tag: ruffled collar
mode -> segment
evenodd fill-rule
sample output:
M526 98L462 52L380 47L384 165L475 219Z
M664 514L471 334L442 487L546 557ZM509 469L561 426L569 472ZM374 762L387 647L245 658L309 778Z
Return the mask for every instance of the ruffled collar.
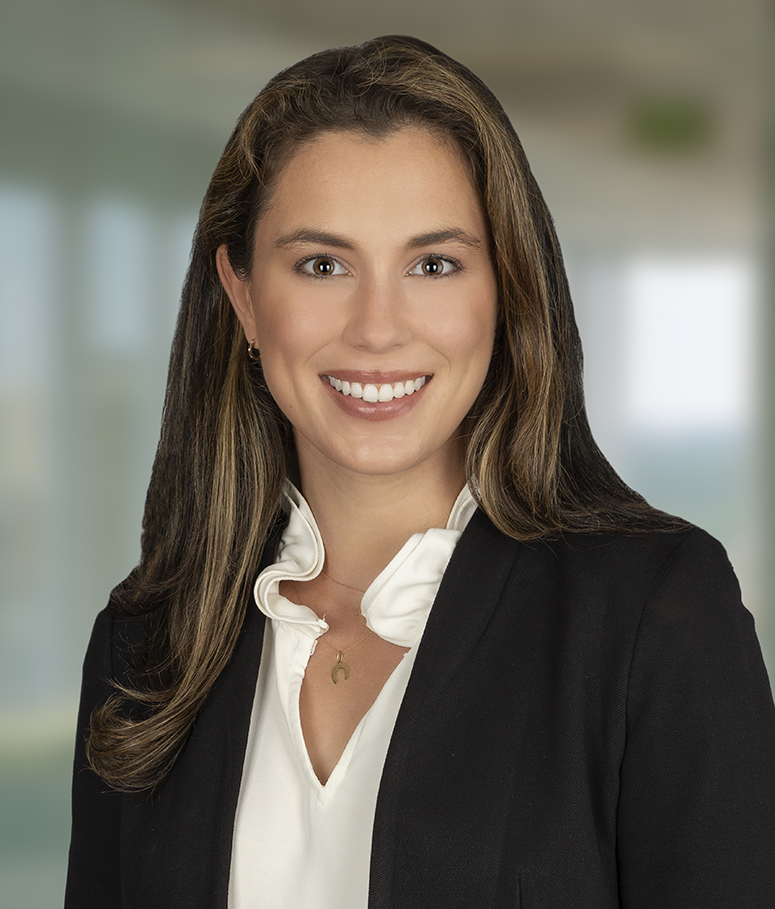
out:
M456 499L445 528L434 528L412 535L383 571L374 580L362 598L361 609L368 627L385 640L404 647L412 647L420 638L442 577L459 537L476 509L475 501L467 485ZM258 575L254 590L255 601L263 613L273 620L289 624L310 637L316 638L328 631L328 624L308 607L294 603L279 593L279 583L284 580L307 581L319 575L325 560L323 540L309 505L292 483L286 481L284 506L288 519L274 563Z

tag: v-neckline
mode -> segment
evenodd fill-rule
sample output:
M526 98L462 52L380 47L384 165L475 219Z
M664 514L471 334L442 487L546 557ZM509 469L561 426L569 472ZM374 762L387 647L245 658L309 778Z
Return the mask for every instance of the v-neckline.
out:
M319 779L314 769L303 733L300 708L300 697L304 676L294 680L288 692L289 701L287 714L292 739L297 757L302 767L308 785L323 802L332 798L346 776L357 748L358 742L367 724L371 723L382 712L385 701L389 699L393 688L399 685L404 690L410 674L417 648L416 644L406 652L385 681L373 702L363 715L350 736L325 783ZM303 647L300 641L299 648Z

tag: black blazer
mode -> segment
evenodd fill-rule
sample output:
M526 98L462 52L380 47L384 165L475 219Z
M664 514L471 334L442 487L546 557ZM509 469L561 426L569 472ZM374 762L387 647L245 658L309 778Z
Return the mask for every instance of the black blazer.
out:
M533 909L770 909L775 906L775 710L750 615L740 603L738 586L722 547L702 531L624 536L569 535L559 542L522 543L507 539L478 511L458 543L434 603L391 740L379 790L372 844L369 909L502 907ZM213 689L172 772L155 796L114 793L86 767L83 744L91 708L111 692L104 680L120 674L122 649L142 637L142 622L106 609L98 616L85 664L73 791L73 827L66 905L70 909L226 909L232 834L263 633L263 615L251 607L232 660Z

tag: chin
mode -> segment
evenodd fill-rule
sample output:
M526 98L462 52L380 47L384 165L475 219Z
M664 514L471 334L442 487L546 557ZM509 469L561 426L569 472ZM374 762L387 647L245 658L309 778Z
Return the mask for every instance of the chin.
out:
M355 473L367 476L395 476L411 470L418 465L418 461L412 459L384 457L350 460L346 463L341 463L341 466Z
M431 449L415 448L411 450L399 443L391 444L391 440L386 440L377 447L370 445L359 449L350 449L345 457L339 462L344 468L363 475L374 476L395 476L409 472L424 465L429 466L433 463L440 465L447 462L449 455L445 447Z

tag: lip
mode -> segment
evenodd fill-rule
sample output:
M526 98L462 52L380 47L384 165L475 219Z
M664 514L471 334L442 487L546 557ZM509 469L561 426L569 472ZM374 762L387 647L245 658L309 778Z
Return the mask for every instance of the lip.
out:
M432 375L421 370L415 372L395 371L333 370L320 375L325 391L339 408L350 416L374 422L392 419L407 413L416 406L423 397L427 388L431 383ZM393 384L422 376L426 375L426 383L414 394L379 403L369 403L360 398L344 395L334 389L328 381L328 375L351 383L356 382L363 384Z

